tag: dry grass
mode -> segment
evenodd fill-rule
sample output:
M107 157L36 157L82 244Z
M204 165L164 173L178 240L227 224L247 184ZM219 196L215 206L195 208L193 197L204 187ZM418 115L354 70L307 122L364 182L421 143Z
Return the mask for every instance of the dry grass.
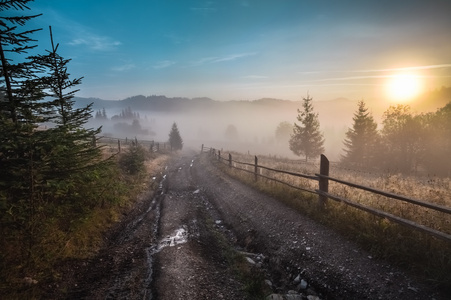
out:
M166 163L170 156L165 154L153 153L148 155L150 159L145 162L146 172L138 176L132 177L119 174L112 174L113 177L104 178L108 181L113 181L114 188L109 189L108 194L112 199L108 199L84 213L78 215L72 211L70 206L62 206L56 207L52 218L47 218L41 229L41 233L32 253L33 267L24 272L25 269L18 253L22 246L24 237L18 235L2 248L1 258L2 270L0 288L0 299L40 299L45 285L62 276L55 267L66 259L84 259L94 254L102 245L104 232L115 223L119 221L124 212L130 209L136 202L142 192L146 189L157 189L159 176L164 170ZM37 280L38 284L29 284L24 281L25 276ZM111 156L107 153L103 154L107 157Z
M226 167L226 161L223 170L233 176L267 193L288 205L331 227L342 234L358 242L375 256L384 257L421 275L432 284L451 290L451 243L439 240L426 234L389 221L329 199L325 210L318 209L318 195L300 191L287 186L261 177L256 182L253 174ZM451 207L451 178L405 176L398 174L379 174L345 169L331 163L330 173L331 177L435 204ZM451 215L372 193L329 181L329 193L415 222L451 235ZM258 156L258 164L269 168L311 175L319 172L319 163L312 163ZM260 169L260 174L286 182L294 186L311 190L319 189L317 181ZM233 160L253 164L255 156L231 152ZM254 166L233 165L253 172Z

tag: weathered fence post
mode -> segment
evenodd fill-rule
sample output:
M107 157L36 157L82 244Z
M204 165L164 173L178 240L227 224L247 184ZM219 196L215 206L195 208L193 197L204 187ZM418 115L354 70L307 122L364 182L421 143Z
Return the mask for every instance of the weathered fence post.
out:
M229 152L229 167L232 167L232 156Z
M221 159L221 152L222 151L218 150L218 161L222 160Z
M254 171L255 181L257 181L258 177L258 159L256 155L255 157L255 162Z
M320 175L329 176L329 161L325 155L321 154L320 163ZM321 192L328 193L328 188L329 182L327 178L320 177L319 180L319 191ZM319 195L319 204L321 208L325 208L326 203L327 201L327 197L323 195Z
M118 153L122 152L121 151L121 143L119 139L118 140Z
M204 145L205 144L202 144L201 149L201 155L203 153Z

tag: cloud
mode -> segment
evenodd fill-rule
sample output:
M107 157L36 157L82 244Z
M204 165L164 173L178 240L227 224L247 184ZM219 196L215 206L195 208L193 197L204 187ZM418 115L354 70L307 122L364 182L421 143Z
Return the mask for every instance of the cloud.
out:
M255 52L251 52L253 53L247 53L233 54L220 57L208 57L202 58L196 61L191 62L189 66L197 66L209 63L218 63L228 61L232 61L246 57L256 55L257 53Z
M383 72L400 71L404 71L421 70L432 69L447 68L451 68L451 64L439 64L435 65L415 66L411 67L397 68L378 69L358 70L354 70L349 72L359 72L363 73L368 72Z
M164 35L164 37L168 39L168 40L174 44L180 44L185 43L190 41L190 39L185 37L180 36L174 33L169 33Z
M175 64L176 62L168 60L163 60L165 61L160 61L156 63L153 67L155 69L161 69L169 67Z
M250 79L265 79L269 78L268 76L256 75L246 75L248 76L244 76L241 78Z
M85 34L83 38L75 38L67 44L74 46L86 46L91 49L97 51L110 51L121 45L122 45L122 43L105 36L99 36L92 34Z
M219 58L213 61L213 62L217 63L216 62L230 61L245 57L250 56L252 56L258 54L254 52L252 53L248 53L234 54Z
M124 65L112 67L111 69L112 71L121 72L128 71L133 69L137 67L136 66L135 64L124 64Z
M96 51L110 51L115 49L123 43L114 39L108 36L104 35L100 35L96 33L93 29L78 22L52 9L47 9L44 11L46 16L47 14L49 20L56 25L55 28L59 28L65 31L65 36L67 36L69 40L68 45L75 46L85 46L89 49Z

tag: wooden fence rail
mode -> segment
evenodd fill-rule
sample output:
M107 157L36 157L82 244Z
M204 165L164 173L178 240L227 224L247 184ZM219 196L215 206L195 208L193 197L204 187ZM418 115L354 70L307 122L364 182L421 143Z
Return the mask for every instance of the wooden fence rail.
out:
M348 199L329 193L329 181L331 181L354 188L363 190L390 198L410 203L419 206L438 211L447 214L451 214L451 208L407 197L346 181L329 176L329 162L326 156L321 155L320 166L320 172L314 175L310 175L271 168L258 164L258 159L256 155L253 163L241 162L232 159L232 155L229 153L227 158L223 158L220 151L213 148L206 147L202 145L201 153L208 153L219 161L227 164L230 168L234 168L246 172L254 174L256 181L260 177L280 183L296 189L316 194L319 196L319 207L324 208L328 199L341 202L345 204L366 212L423 232L448 242L451 242L451 234L439 231L414 222L371 207L366 206ZM297 186L273 177L260 174L259 170L263 169L274 172L303 178L311 180L318 181L318 189L314 190ZM238 167L232 164L238 165L249 166L253 168L253 171Z
M158 142L146 140L138 140L136 137L132 139L125 138L107 137L99 137L96 139L96 143L105 144L110 145L112 152L115 148L119 154L122 150L123 146L125 146L133 144L140 145L148 147L150 152L159 152L170 149L167 143L163 142ZM111 146L114 145L114 149L113 146Z

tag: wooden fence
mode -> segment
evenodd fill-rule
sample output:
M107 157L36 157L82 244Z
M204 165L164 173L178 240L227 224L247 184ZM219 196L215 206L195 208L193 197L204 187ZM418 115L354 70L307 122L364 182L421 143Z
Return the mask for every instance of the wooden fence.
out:
M221 157L221 151L213 148L209 148L202 145L201 153L208 153L213 157L219 161L226 164L231 168L254 174L256 181L260 177L264 178L284 184L292 188L316 194L319 196L319 206L324 209L327 199L337 201L374 215L387 219L391 221L423 232L448 242L451 242L451 234L439 231L389 213L353 201L333 194L329 192L329 181L331 181L354 188L367 191L393 199L407 202L419 206L438 211L447 214L451 214L451 208L391 193L339 179L329 176L329 161L326 156L321 155L320 162L320 168L319 172L312 175L303 174L270 168L259 164L257 156L254 156L254 164L233 160L230 152L227 157ZM261 174L260 170L266 170L316 181L318 182L318 189L310 189L296 186L278 179ZM253 169L252 171L232 165L238 165L249 166Z
M125 138L125 139L121 138L109 137L99 137L96 139L96 143L108 146L110 147L110 151L120 153L123 149L128 147L131 145L141 145L147 148L152 152L162 152L170 150L168 143L163 142L159 142L144 140L138 140L136 137L132 139Z

